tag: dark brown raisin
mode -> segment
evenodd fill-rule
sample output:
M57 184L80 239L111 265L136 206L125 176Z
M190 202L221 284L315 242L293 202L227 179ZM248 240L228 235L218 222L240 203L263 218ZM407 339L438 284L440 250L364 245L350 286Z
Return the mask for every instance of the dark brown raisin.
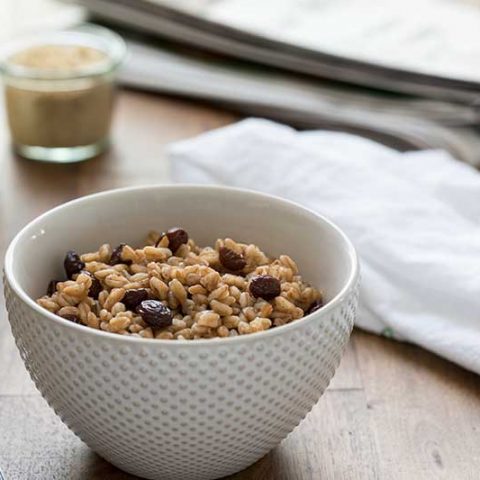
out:
M156 328L167 327L171 325L173 319L173 315L170 309L157 300L144 300L137 306L136 311L149 326Z
M57 282L58 283L62 281L60 280L51 280L48 285L47 291L47 295L50 296L52 296L56 291Z
M221 247L219 251L219 256L220 262L222 266L231 271L240 271L246 266L246 262L243 255L239 254L232 250L226 247Z
M61 315L61 317L67 320L71 321L75 323L80 324L80 321L78 316L73 314L63 314L65 315Z
M92 283L90 287L88 292L88 296L96 300L103 289L101 282L91 273L85 270L82 273L89 276L92 279Z
M72 279L73 275L78 273L85 268L85 263L81 260L79 255L75 251L71 250L72 251L68 251L65 257L64 264L65 271L69 279Z
M112 253L109 264L113 266L113 265L122 264L130 265L132 263L131 260L123 260L121 256L122 254L123 248L124 248L126 244L124 243L120 243L112 252Z
M305 312L305 315L308 315L318 310L323 306L323 302L322 299L318 299L313 302L312 303Z
M125 306L127 310L135 311L136 307L143 301L148 299L149 297L148 291L145 289L137 289L135 290L127 290L123 297L122 302Z
M176 227L168 230L166 234L169 241L168 247L172 252L174 254L182 244L186 244L189 239L188 233L180 227Z
M260 275L262 276L257 276L252 279L249 286L249 290L252 296L256 298L260 297L266 300L270 300L281 294L281 289L280 282L277 278L267 275Z

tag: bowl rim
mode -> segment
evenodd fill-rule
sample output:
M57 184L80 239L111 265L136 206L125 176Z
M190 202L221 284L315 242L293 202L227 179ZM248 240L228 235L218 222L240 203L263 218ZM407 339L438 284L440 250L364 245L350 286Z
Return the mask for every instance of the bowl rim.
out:
M39 314L56 323L68 328L114 341L138 342L142 344L156 344L163 347L169 345L171 347L183 345L195 346L216 345L249 342L285 333L302 327L329 313L339 305L355 286L359 277L359 265L358 256L352 243L345 233L332 221L308 208L297 203L280 197L248 189L213 185L191 184L156 184L150 185L117 188L83 196L61 204L43 213L24 226L12 239L7 249L4 260L4 276L9 288L29 307ZM308 213L311 218L326 224L338 234L344 243L350 260L351 269L349 277L339 292L326 304L318 310L306 316L282 326L253 334L211 339L179 340L154 339L121 335L116 335L112 333L87 327L67 320L41 307L25 291L20 285L15 276L13 269L13 257L14 251L20 239L34 226L49 216L58 212L64 208L73 206L78 203L88 202L123 193L158 189L175 190L217 191L226 194L230 192L252 196L273 202L280 203L291 208Z

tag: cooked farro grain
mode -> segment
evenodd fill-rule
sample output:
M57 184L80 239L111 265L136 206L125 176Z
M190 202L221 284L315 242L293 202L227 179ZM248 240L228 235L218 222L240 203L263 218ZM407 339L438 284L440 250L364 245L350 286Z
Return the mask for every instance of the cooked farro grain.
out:
M216 240L214 247L199 247L182 228L173 228L164 233L150 232L143 248L122 244L114 248L108 244L101 245L98 250L80 255L72 251L68 251L64 264L67 277L66 281L51 281L46 295L38 299L37 303L47 310L71 321L112 333L168 340L180 339L191 340L202 338L222 338L258 332L290 323L322 307L322 296L320 291L303 281L294 260L285 254L271 259L255 245L240 243L228 238Z

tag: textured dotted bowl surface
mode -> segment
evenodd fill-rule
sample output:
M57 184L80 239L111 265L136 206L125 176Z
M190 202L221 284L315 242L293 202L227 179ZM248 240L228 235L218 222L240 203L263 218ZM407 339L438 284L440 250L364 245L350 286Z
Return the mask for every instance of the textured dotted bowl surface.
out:
M358 300L358 271L355 253L347 238L330 222L296 205L270 197L249 192L211 187L159 186L108 192L71 202L40 217L22 230L9 247L5 263L5 291L11 327L24 362L40 392L68 427L100 455L123 470L148 479L181 480L218 478L246 468L273 448L295 428L317 401L333 376L351 332ZM177 341L157 341L113 335L71 323L42 310L30 299L42 293L49 278L58 278L64 252L71 247L81 251L92 249L105 241L115 242L139 240L148 229L182 225L199 241L207 244L220 235L258 244L271 254L287 253L297 260L305 278L323 289L330 302L322 309L302 320L266 332L223 340Z

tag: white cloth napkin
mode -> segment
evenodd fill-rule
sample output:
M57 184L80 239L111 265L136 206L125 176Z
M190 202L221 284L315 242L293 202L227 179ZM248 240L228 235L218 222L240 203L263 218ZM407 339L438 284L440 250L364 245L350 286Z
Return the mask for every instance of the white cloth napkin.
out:
M261 119L251 119L172 145L169 151L174 182L213 183L254 189L290 199L328 216L350 236L360 254L362 274L361 305L356 325L370 331L418 344L480 374L480 175L471 167L456 161L443 151L400 153L366 139L347 134L322 131L298 132L289 127Z

